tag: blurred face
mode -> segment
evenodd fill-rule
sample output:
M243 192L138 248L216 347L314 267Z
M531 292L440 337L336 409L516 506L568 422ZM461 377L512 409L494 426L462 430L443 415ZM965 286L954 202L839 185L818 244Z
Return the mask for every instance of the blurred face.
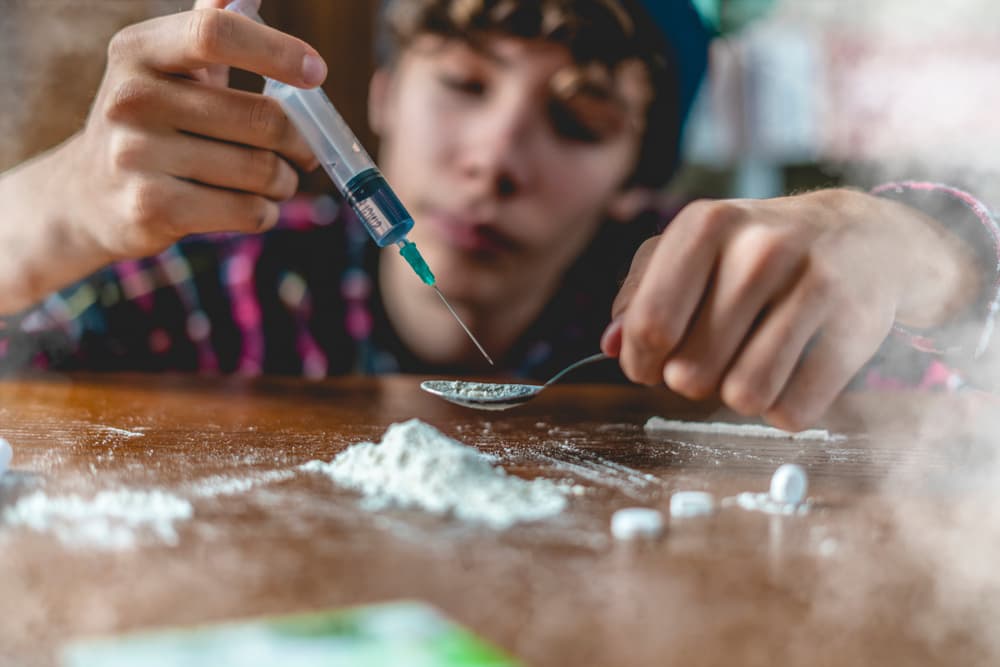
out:
M576 68L564 46L504 37L489 38L481 50L461 42L428 35L417 38L391 71L378 74L372 89L372 124L381 137L380 165L394 189L417 221L410 237L423 253L449 299L471 307L501 307L510 300L552 291L563 273L592 238L611 205L624 194L622 187L637 161L649 91L645 68L637 62L623 64L614 75L599 67Z

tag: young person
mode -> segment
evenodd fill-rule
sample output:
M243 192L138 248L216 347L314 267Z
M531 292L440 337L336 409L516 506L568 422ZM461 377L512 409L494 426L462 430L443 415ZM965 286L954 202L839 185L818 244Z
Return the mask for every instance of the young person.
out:
M506 373L541 378L602 346L634 383L662 384L693 399L718 394L730 407L786 428L802 428L816 419L881 345L895 322L928 329L958 322L990 299L983 263L947 224L895 199L841 188L770 200L694 202L663 227L649 203L675 169L683 121L705 66L708 36L687 0L397 0L388 7L383 61L370 86L370 120L381 141L379 165L417 222L412 234L450 301ZM485 361L434 295L397 256L377 251L346 209L293 201L280 216L278 204L297 190L296 167L315 168L314 158L273 99L225 88L227 66L241 67L297 86L318 86L327 67L311 47L295 38L220 9L222 2L199 0L195 10L131 26L112 39L107 71L84 129L62 146L0 177L1 223L0 312L8 316L0 354L7 369L32 364L73 368L329 374L353 372L486 373Z

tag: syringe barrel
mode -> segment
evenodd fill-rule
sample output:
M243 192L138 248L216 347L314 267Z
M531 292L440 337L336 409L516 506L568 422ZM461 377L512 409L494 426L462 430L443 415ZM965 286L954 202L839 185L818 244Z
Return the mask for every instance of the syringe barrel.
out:
M321 88L302 89L268 79L263 92L278 100L289 117L309 144L318 159L379 246L384 247L404 239L414 225L412 218L386 181L367 152L347 125Z
M353 177L375 166L374 162L330 101L321 88L300 89L268 78L264 90L265 94L277 99L309 145L338 188L343 191Z
M404 240L414 224L412 218L377 168L373 161L321 88L303 89L266 78L264 93L276 99L307 142L325 170L357 214L376 243L382 248ZM258 3L253 0L236 0L225 7L263 24L257 10Z

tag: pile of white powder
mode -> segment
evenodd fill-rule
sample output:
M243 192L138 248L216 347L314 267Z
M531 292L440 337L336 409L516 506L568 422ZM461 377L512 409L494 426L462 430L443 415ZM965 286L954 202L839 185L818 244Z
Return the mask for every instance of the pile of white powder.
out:
M525 480L509 475L497 465L495 458L450 438L417 418L388 427L381 443L362 442L349 447L330 462L313 461L301 466L304 470L326 474L341 486L363 493L362 507L369 510L378 510L393 506L417 508L436 514L448 514L463 520L485 524L495 529L505 529L519 522L538 520L559 514L566 507L569 488L546 479Z

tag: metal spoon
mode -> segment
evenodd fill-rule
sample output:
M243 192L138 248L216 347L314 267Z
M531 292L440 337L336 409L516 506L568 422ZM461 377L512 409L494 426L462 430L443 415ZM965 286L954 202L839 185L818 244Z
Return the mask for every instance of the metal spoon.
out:
M542 385L532 384L515 384L460 381L430 380L421 383L420 388L450 402L467 407L484 410L504 410L527 403L547 387L568 373L584 365L611 358L601 352L576 361L557 373Z

